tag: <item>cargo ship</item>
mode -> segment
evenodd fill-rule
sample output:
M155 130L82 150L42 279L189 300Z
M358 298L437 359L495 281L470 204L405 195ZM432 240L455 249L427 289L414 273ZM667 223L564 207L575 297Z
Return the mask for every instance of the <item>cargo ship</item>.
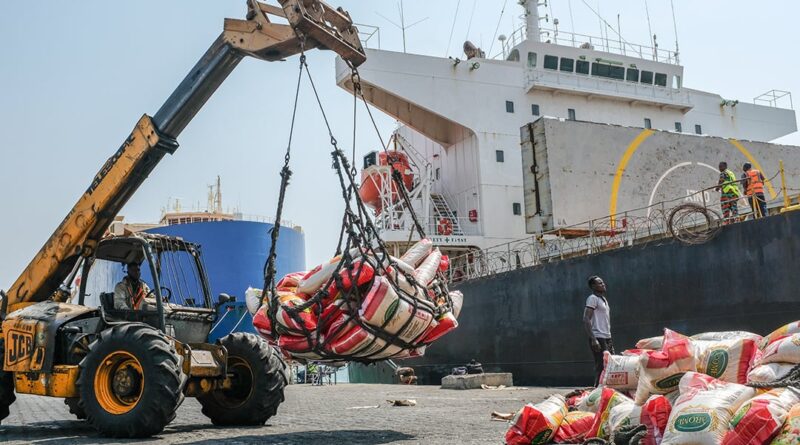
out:
M218 322L210 333L209 342L233 332L255 332L252 323L252 317L246 307L244 295L248 287L262 288L263 284L263 270L270 247L270 232L274 225L268 218L246 215L238 211L226 212L223 208L221 182L218 176L215 185L209 187L207 208L188 211L182 209L179 201L171 202L171 207L164 209L158 223L126 223L123 217L114 222L109 230L113 233L121 233L125 231L140 231L180 237L189 242L199 244L207 272L211 293L214 298L224 293L235 299L220 306ZM301 227L283 220L277 248L278 254L276 268L278 276L305 269L305 236Z
M396 254L415 241L410 215L389 178L392 165L401 171L415 210L432 240L451 257L451 285L465 293L459 329L428 349L425 357L403 363L416 369L422 383L438 383L441 376L475 357L488 371L511 371L519 384L576 385L591 383L591 355L581 322L589 275L600 274L608 282L615 342L619 348L632 346L637 338L656 335L666 326L691 334L708 330L747 329L763 334L788 321L800 318L800 302L793 296L792 260L798 254L796 236L800 214L779 211L796 207L790 196L800 190L800 148L769 143L798 129L789 91L770 90L749 103L690 88L678 51L654 44L643 45L542 28L539 1L521 1L525 24L502 40L502 53L487 56L483 50L465 41L463 59L428 56L373 48L367 50L368 60L359 70L365 100L401 123L385 153L372 153L364 159L361 195L372 207L383 238ZM740 175L742 163L750 163L767 177L765 193L772 217L725 226L702 244L686 246L670 236L668 217L673 208L691 201L714 215L719 213L718 162L725 161ZM351 382L392 381L391 368L351 366ZM354 91L348 66L337 59L336 81L346 91ZM746 215L750 207L742 200L738 208Z

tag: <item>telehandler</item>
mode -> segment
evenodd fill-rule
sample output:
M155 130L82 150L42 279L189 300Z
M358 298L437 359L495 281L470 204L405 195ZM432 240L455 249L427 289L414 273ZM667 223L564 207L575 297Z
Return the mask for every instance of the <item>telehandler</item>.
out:
M0 347L5 355L0 373L0 422L7 417L16 393L64 398L72 413L87 420L101 434L114 437L145 437L160 433L173 418L184 397L197 397L204 413L215 425L260 425L277 412L286 382L284 366L278 352L256 335L235 332L210 345L206 340L216 317L199 247L177 238L138 233L121 236L104 236L115 216L165 155L174 153L178 147L176 138L242 59L247 56L274 62L313 48L333 50L355 68L367 59L349 14L318 0L278 0L280 7L249 0L246 20L226 19L221 34L153 117L144 114L120 148L106 161L72 209L6 294L0 290ZM115 283L122 278L123 265L141 264L142 278L152 286L138 310L118 306L114 296ZM272 22L271 16L283 18L288 24Z

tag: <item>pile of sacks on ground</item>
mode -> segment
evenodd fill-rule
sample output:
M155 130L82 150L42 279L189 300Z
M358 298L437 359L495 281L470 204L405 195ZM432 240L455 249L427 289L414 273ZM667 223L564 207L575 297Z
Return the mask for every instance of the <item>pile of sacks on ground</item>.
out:
M254 328L269 341L277 345L287 358L320 361L372 361L423 356L426 346L459 326L457 320L464 297L459 291L449 292L441 278L450 261L427 238L414 245L400 258L389 257L385 260L354 248L349 252L353 261L347 266L339 267L344 257L338 256L308 272L297 272L286 275L276 285L278 307L275 314L276 327L270 320L269 311L274 299L267 297L261 302L262 290L250 288L246 293L246 301L252 314Z
M781 386L777 381L790 375L794 376L800 363L800 321L783 326L765 337L746 332L720 332L700 334L688 337L667 329L663 336L640 340L634 349L624 351L621 355L605 354L605 367L598 387L593 390L574 391L566 396L554 395L539 404L528 404L517 413L505 437L506 444L582 443L593 438L605 439L613 443L627 443L627 437L634 428L643 436L639 443L646 445L777 445L800 444L800 388L788 386L771 388L769 384Z

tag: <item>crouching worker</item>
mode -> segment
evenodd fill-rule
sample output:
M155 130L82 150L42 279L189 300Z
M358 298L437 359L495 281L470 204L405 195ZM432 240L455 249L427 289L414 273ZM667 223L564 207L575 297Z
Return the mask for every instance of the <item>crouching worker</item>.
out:
M590 341L590 345L594 358L594 370L595 378L594 385L598 386L600 376L604 367L603 355L604 351L608 351L614 355L614 349L611 335L610 320L610 308L606 296L606 286L603 280L597 276L593 276L588 279L588 284L593 293L587 299L583 317L583 324Z
M120 282L116 284L114 291L114 308L119 309L138 310L146 308L146 298L150 292L149 286L141 279L140 268L140 263L132 262L127 265L127 274Z

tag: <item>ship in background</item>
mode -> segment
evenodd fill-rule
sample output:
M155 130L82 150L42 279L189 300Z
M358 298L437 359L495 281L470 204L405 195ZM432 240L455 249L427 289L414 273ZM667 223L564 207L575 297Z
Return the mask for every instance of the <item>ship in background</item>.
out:
M800 308L789 285L780 285L753 273L753 264L782 271L800 246L792 239L800 217L790 214L725 229L718 239L695 249L696 262L671 241L639 251L621 250L599 254L590 248L544 258L536 253L538 248L596 234L592 221L606 220L605 235L619 235L635 217L650 217L654 204L687 201L719 202L719 194L708 188L717 182L717 163L725 159L737 173L744 162L750 162L767 176L767 196L771 208L785 205L776 177L784 160L787 189L800 189L800 148L766 143L798 130L790 93L773 89L749 103L690 88L677 51L662 48L654 41L644 45L542 28L538 0L522 0L526 23L503 40L502 54L490 55L466 41L464 60L367 48L368 61L358 69L366 101L400 122L386 153L370 153L363 164L361 196L372 206L381 235L396 255L415 241L411 218L389 177L392 165L401 171L415 210L434 243L455 259L456 286L466 294L460 329L429 349L425 357L410 362L429 383L475 356L487 369L510 370L524 384L587 384L591 358L579 321L587 291L584 278L596 272L607 276L616 307L654 309L634 324L615 318L622 345L657 333L664 325L690 331L727 328L763 331L800 317ZM337 58L336 81L343 89L353 92L350 69ZM379 380L380 368L353 367L351 381ZM714 315L694 319L673 309L686 305L685 298ZM735 246L752 247L751 256L728 262ZM476 262L492 257L506 266L493 268ZM635 234L628 233L615 246L635 245ZM725 293L712 278L730 276ZM682 258L683 264L671 264L670 258ZM758 250L771 244L773 251Z
M121 234L127 231L141 231L179 237L200 246L209 281L212 297L224 293L234 297L234 301L221 305L218 309L220 318L209 336L209 342L233 332L255 332L252 323L252 317L247 310L244 295L248 287L262 288L264 279L263 270L271 244L270 232L274 225L268 218L246 215L237 210L226 212L223 208L221 182L218 176L215 185L209 187L207 207L203 209L198 205L192 210L183 210L179 200L175 200L169 208L163 209L159 223L128 223L120 216L109 229L112 234ZM281 235L278 242L276 268L278 276L305 269L305 236L301 227L282 220Z

